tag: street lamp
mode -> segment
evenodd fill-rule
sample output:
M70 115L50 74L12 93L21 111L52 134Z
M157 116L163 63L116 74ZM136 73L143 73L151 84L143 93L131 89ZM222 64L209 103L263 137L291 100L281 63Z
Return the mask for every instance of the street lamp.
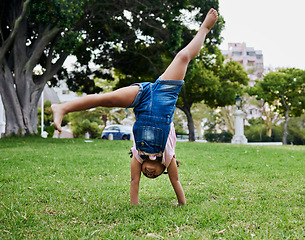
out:
M235 121L235 134L232 139L231 143L236 144L247 144L248 141L244 134L244 117L247 115L241 110L242 104L242 100L238 94L235 99L235 103L237 107L237 109L234 113Z
M242 97L241 99L238 93L235 99L235 103L239 111L241 109L242 105Z

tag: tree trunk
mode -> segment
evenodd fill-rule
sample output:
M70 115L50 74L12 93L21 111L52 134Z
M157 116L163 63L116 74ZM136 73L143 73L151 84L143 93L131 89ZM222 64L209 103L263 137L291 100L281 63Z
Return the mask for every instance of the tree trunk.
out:
M0 71L0 92L2 99L3 104L5 111L6 122L5 135L10 135L13 133L20 135L23 135L25 132L25 128L21 109L17 95L14 86L14 80L10 71L6 63L4 61L4 71Z
M55 39L61 28L48 26L41 31L35 41L37 42L31 47L27 47L27 18L20 18L18 21L18 31L11 32L10 48L2 46L0 50L6 49L6 53L1 52L0 57L0 92L5 110L6 124L5 136L13 134L23 135L26 133L32 134L37 133L37 105L45 84L55 75L62 66L68 54L63 52L59 54L53 51L51 42ZM33 70L39 62L41 57L46 51L47 48L48 55L45 55L46 59L43 67L45 70L43 74L39 76L35 76L35 81L33 81ZM55 57L59 59L53 64L52 61Z
M194 142L195 140L195 131L194 124L191 112L191 107L187 106L178 106L178 108L182 110L186 115L188 124L189 136L189 141Z
M272 135L272 128L268 125L266 125L266 136L271 137Z
M287 144L287 140L288 124L290 119L289 114L289 109L287 109L285 113L285 119L284 126L283 135L282 142L283 144Z
M30 102L31 89L29 86L22 84L23 88L13 83L17 83L11 71L4 61L4 72L0 73L1 77L0 82L0 91L5 111L6 122L6 126L5 135L7 136L12 134L23 135L26 133L32 134L37 132L37 106L38 100L31 106ZM30 113L36 111L35 120L34 118L34 122ZM21 78L25 78L24 76L20 76ZM18 91L17 89L21 89Z
M103 120L104 126L105 128L106 126L106 125L108 118L107 114L103 114L101 117L102 122Z

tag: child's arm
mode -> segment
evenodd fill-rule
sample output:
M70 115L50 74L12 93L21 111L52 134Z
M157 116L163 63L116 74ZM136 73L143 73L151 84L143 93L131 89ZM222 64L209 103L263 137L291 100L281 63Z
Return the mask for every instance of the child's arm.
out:
M131 174L130 193L130 198L131 204L136 205L138 205L139 201L139 185L141 174L141 164L137 161L135 157L133 155L131 163Z
M181 205L187 204L186 203L185 195L180 182L179 179L178 175L178 171L176 162L175 158L173 158L167 170L168 172L169 177L172 185L176 194L178 200L178 204Z

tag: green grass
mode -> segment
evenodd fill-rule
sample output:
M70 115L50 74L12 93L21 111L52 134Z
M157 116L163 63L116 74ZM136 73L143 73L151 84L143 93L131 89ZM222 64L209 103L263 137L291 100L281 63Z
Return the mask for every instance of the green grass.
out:
M0 138L0 239L155 239L305 239L305 146L259 146L178 142L176 151L177 159L183 162L178 173L187 198L187 206L175 207L176 197L166 174L153 180L142 177L140 185L140 206L132 206L129 202L130 160L128 153L132 143L128 141L115 141L95 140L89 143L81 139L68 140L58 139L43 139L30 137L26 138Z

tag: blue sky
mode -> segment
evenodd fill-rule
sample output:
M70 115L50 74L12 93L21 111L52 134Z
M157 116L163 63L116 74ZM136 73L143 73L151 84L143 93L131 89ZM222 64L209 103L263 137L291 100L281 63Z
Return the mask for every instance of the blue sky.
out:
M225 28L222 33L224 40L220 48L226 51L228 42L245 42L248 47L253 47L257 50L262 50L264 57L264 61L265 67L293 67L305 70L305 12L305 0L243 0L219 0L220 7L219 12L224 18L226 22Z

